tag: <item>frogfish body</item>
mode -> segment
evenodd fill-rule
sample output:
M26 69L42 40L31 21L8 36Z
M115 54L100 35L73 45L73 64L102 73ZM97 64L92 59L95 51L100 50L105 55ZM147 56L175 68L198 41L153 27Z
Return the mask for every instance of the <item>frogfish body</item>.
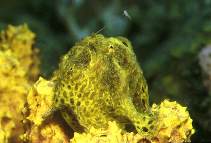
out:
M108 126L108 121L115 121L121 128L126 130L128 125L134 127L136 131L148 135L154 126L154 121L149 109L150 109L148 99L148 88L141 69L136 59L131 43L126 38L120 37L112 37L108 38L98 34L94 34L89 36L77 43L71 49L62 59L59 65L59 69L55 72L54 79L56 84L54 97L55 101L55 106L61 110L62 115L68 124L76 131L86 131L92 127L99 128L103 128Z

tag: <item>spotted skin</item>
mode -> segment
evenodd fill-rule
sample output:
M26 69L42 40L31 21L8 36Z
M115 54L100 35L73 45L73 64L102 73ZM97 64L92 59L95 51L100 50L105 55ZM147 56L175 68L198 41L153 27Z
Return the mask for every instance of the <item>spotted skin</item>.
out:
M55 74L54 79L56 84L54 97L55 101L55 106L60 109L63 116L67 123L76 131L86 131L92 127L99 128L103 128L108 126L108 121L116 121L121 128L125 129L128 124L135 127L136 131L146 135L150 134L154 124L153 115L150 114L148 98L148 88L141 69L137 61L130 42L126 38L120 37L112 37L108 38L98 34L94 34L87 37L74 45L71 49L62 59L59 65L59 68Z

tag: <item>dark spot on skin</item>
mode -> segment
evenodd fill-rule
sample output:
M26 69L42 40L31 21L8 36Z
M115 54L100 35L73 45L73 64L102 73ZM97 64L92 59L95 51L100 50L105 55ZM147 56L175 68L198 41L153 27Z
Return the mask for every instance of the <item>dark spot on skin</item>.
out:
M91 59L91 57L88 51L86 50L84 50L84 51L80 53L77 59L77 64L81 66L86 66L90 63Z
M153 120L149 120L148 124L152 124Z
M69 76L73 74L73 72L72 68L70 68L66 70L66 75L64 76Z
M86 121L88 122L86 123L91 124L91 121L89 120Z
M109 108L109 112L114 112L116 110L113 108Z
M96 116L95 121L99 121L100 119L101 118L97 117Z
M5 126L12 120L8 117L3 117L1 121L1 125L4 126Z
M63 105L64 103L64 99L62 98L61 97L60 101Z
M141 88L142 92L145 92L145 89L143 85Z
M3 73L4 76L8 76L10 74L8 73Z
M63 93L64 98L65 97L67 97L67 94L65 90Z
M94 98L94 93L91 93L90 96L90 98Z
M123 41L122 43L126 46L128 47L127 43Z
M109 70L105 72L104 72L103 76L103 80L102 82L104 85L105 86L111 91L112 91L112 92L116 90L116 89L119 85L120 83L120 79L118 71L114 68L116 67L112 67L113 65L110 67L108 67Z
M144 107L146 107L146 103L144 99L141 99L141 101Z
M128 64L128 59L127 58L123 58L123 64L126 65Z
M83 95L83 97L89 97L89 93L87 92L86 91Z
M139 96L140 95L136 92L134 95L135 98L138 98Z
M146 127L142 127L142 129L144 132L148 132L148 129Z
M75 86L75 90L78 90L79 87L77 83Z
M189 137L191 135L191 131L190 130L186 132L187 137Z
M16 68L16 65L12 65L12 69Z
M80 92L78 95L78 99L79 98L82 96Z
M179 128L183 125L179 124L179 125L175 127L178 128Z
M68 97L73 97L75 95L71 92L68 92Z
M125 124L125 130L129 132L134 132L134 134L136 130L134 125L131 123L127 124Z
M154 128L153 124L152 126L151 124L150 129L153 130Z
M82 85L81 88L81 89L85 89L86 85Z
M74 118L72 118L72 122L76 122L78 121Z
M76 105L79 106L82 104L79 102L78 101Z
M89 102L87 101L85 101L85 105L89 105Z
M69 85L66 87L69 89L71 89L71 86Z
M95 47L91 42L88 46L88 48L92 51L96 52L96 48Z
M137 143L150 143L152 142L147 139L145 137L144 139L140 139Z
M71 97L70 102L73 106L74 102L74 101Z
M120 106L122 104L119 102L117 102L117 105Z

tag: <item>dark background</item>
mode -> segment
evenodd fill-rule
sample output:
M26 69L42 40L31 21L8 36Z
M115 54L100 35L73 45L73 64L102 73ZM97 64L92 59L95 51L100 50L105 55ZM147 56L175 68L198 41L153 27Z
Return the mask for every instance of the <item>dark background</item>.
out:
M187 106L193 120L193 124L196 131L192 138L192 142L206 142L211 141L211 95L204 86L201 69L198 63L198 55L201 49L211 43L211 0L125 0L69 0L0 0L0 31L9 24L15 25L27 23L32 31L34 31L37 35L36 39L37 41L35 46L40 49L41 67L41 75L47 78L51 76L53 70L57 68L59 58L72 47L74 43L83 37L95 32L104 27L101 33L107 36L125 36L132 42L139 61L142 67L149 86L151 104L152 102L158 103L166 98L177 101L184 106ZM130 14L131 20L122 14L125 9Z

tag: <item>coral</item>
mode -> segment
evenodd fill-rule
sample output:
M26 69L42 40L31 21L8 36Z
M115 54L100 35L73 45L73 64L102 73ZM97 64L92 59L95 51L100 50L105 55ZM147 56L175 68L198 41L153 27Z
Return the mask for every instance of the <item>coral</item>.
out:
M0 115L0 129L4 131L6 134L6 138L17 138L17 135L23 132L23 128L21 126L21 121L22 117L21 115L21 111L24 106L24 103L27 95L27 91L28 91L30 86L25 75L26 74L22 67L20 65L19 61L15 58L11 52L12 51L3 51L5 52L0 51L0 103L0 108L1 106Z
M4 131L0 129L0 142L3 143L8 143L8 136L5 131Z
M27 104L24 109L24 115L26 115L25 119L24 120L25 126L29 126L27 128L26 133L21 136L22 140L26 141L27 142L38 143L36 142L45 143L55 143L62 142L67 143L69 142L69 138L64 131L65 127L61 126L61 123L58 123L55 119L51 119L51 118L46 121L46 119L51 112L52 114L53 100L53 95L54 95L53 91L54 87L54 83L52 81L48 81L40 77L38 81L32 86L27 97Z
M130 133L122 131L115 122L109 122L109 126L108 129L103 129L105 130L92 128L86 133L76 133L74 134L74 138L69 142L74 143L88 143L86 142L95 143L149 143L170 143L168 142L175 143L190 142L190 137L194 132L194 130L192 126L192 121L190 117L188 112L186 111L186 107L182 107L182 106L175 102L171 102L167 100L165 100L159 105L153 104L152 108L152 112L154 112L154 114L158 114L157 125L155 129L155 134L153 134L152 138L145 138L140 134L136 134L132 132Z
M42 143L69 143L69 138L64 132L63 126L62 128L57 122L52 121L48 123L46 123L42 126L32 126L28 132L22 136L22 139L26 141L24 142L39 143L37 142Z
M100 128L108 126L108 120L114 120L123 128L125 128L125 124L130 124L134 125L137 131L142 134L150 135L153 127L154 119L152 114L150 113L148 99L148 88L141 69L137 61L130 42L126 38L120 37L112 37L108 38L98 34L93 34L76 43L74 47L64 56L59 66L59 68L55 73L54 77L55 87L55 108L61 109L63 116L69 125L76 131L86 130L92 127Z
M74 138L70 140L70 143L88 143L86 142L93 143L137 143L143 139L144 140L143 136L136 134L132 132L131 133L127 133L121 130L118 126L116 122L108 122L109 125L107 129L97 129L93 127L89 129L90 130L86 133L80 133L82 134L75 132L74 134Z
M51 109L53 106L53 94L54 83L46 80L41 77L40 77L38 81L32 86L27 97L27 108L25 108L26 111L24 112L28 112L30 113L27 118L29 120L35 124L36 125L41 125L43 121L44 121L46 117L48 112L50 113Z
M11 50L11 51L13 54L17 59L20 62L21 66L29 77L33 80L37 79L37 77L39 73L39 64L40 62L37 55L38 53L38 49L32 47L34 43L35 35L34 33L30 31L27 25L25 24L26 25L16 26L9 25L6 30L1 32L0 39L0 50L3 51Z
M39 71L37 66L31 66L33 65L37 65L38 61L36 56L37 52L31 51L32 47L33 39L31 39L33 34L29 31L26 25L20 26L15 27L10 25L5 31L2 31L0 38L0 108L1 106L0 115L0 123L1 138L4 138L4 142L18 142L19 136L24 130L21 121L23 118L21 113L25 103L27 94L30 88L30 84L34 78L38 76L38 71Z
M156 115L157 113L157 118L156 122L157 122L156 130L154 135L159 141L160 142L169 142L173 143L184 142L190 142L190 138L192 134L194 134L195 131L192 126L192 119L191 119L189 114L185 107L183 107L176 102L177 101L171 102L167 100L165 100L159 105L153 104L152 109L152 113L153 111Z

